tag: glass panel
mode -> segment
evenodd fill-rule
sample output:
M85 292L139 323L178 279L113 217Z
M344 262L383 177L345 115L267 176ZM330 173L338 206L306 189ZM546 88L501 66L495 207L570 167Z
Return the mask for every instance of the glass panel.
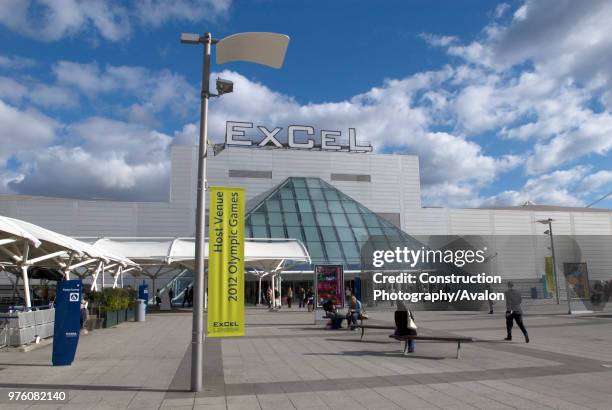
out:
M342 242L342 247L345 255L347 259L351 259L356 260L360 259L360 254L359 249L356 245L355 242Z
M297 188L295 189L296 197L299 199L308 199L308 192L306 188Z
M318 229L315 227L304 227L305 239L310 242L320 242L321 240L319 236Z
M304 240L302 233L302 231L300 227L292 226L288 226L287 229L287 233L288 237L293 239L297 239L303 242Z
M251 215L252 224L255 225L266 225L266 221L265 214L261 213L258 212Z
M313 178L308 178L307 180L306 178L306 183L309 188L318 188L321 186L320 181L319 179Z
M324 191L326 199L331 200L340 200L336 191L331 189L325 189Z
M358 207L357 206L354 202L350 201L342 201L342 204L344 208L347 213L358 213L359 211Z
M323 249L320 242L307 242L306 245L309 253L312 259L316 259L323 260L325 259L325 256L323 252Z
M253 226L253 237L256 238L265 238L269 237L268 233L267 228L266 226Z
M252 228L250 224L245 224L245 236L248 237L252 237Z
M345 214L332 214L333 220L335 225L340 227L345 226L343 227L349 226L348 221Z
M347 227L339 227L337 228L336 228L341 241L353 241L355 240L351 229Z
M268 211L280 211L280 201L276 199L270 199L266 201L266 206Z
M277 212L272 213L271 211L269 214L268 212L268 221L269 225L274 226L282 226L283 224L282 214Z
M292 200L284 200L282 201L283 211L286 212L297 212L296 206L294 201Z
M308 191L310 191L311 198L314 200L322 200L324 199L323 192L321 189L314 189L312 188Z
M378 218L374 215L370 214L362 214L363 217L367 226L370 227L379 227L380 225Z
M327 213L328 212L327 205L325 201L313 201L312 204L313 202L315 212L323 212Z
M293 190L289 188L283 188L280 190L281 198L286 199L290 199L294 198Z
M325 242L326 251L327 251L328 258L342 258L342 253L340 248L340 244L337 242Z
M288 226L300 226L299 218L297 213L284 213L285 223Z
M293 178L292 180L294 187L298 188L302 188L306 187L306 184L304 179L302 178Z
M367 230L364 228L358 227L354 227L353 230L354 234L357 239L357 241L361 243L366 241L367 240L369 235L368 234Z
M312 207L310 201L306 200L298 200L299 211L302 212L312 212Z
M360 214L347 214L348 219L351 226L365 226Z
M328 204L330 212L335 213L344 213L344 210L341 205L340 201L329 201Z
M371 235L383 235L383 231L382 228L378 227L370 227L368 228Z
M300 215L301 217L303 227L304 226L316 226L314 215L313 213L301 213Z
M397 230L398 229L392 228L383 228L384 232L387 236L397 237L399 236Z
M322 237L323 237L323 241L336 241L338 240L336 234L333 227L321 227L320 229Z
M283 227L281 226L271 226L270 229L271 237L274 238L285 238L285 231Z
M324 213L320 213L316 215L317 219L318 222L320 226L332 226L332 221L330 215L331 214ZM335 214L333 215L337 215L339 214Z

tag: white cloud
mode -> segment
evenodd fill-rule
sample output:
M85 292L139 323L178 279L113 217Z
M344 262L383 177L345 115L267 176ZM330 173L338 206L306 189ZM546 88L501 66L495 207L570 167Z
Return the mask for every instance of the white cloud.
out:
M196 90L184 77L166 70L155 71L136 66L117 66L107 65L102 69L96 62L90 63L81 63L61 61L53 66L53 71L59 84L63 86L71 87L91 98L101 95L120 92L124 97L137 99L134 103L122 109L127 118L133 121L150 125L158 125L156 115L166 109L176 115L184 117L197 111L199 101Z
M538 204L557 204L565 206L583 206L592 201L594 197L598 197L610 191L610 187L612 183L612 171L602 170L591 173L591 167L581 165L568 169L555 171L528 179L522 188L518 191L510 190L502 192L489 198L484 198L481 203L488 206L511 205L520 205L528 201Z
M58 122L34 110L30 110L22 111L0 100L0 130L0 143L2 148L0 151L0 165L3 165L11 156L40 149L49 145L55 140L57 133L61 126Z
M212 21L219 18L226 17L229 11L231 4L231 0L141 0L136 3L138 15L143 23L158 26L169 20L180 20L192 22L196 22L204 20Z
M422 33L418 35L430 45L436 47L446 47L457 42L458 38L455 36L450 36L438 35L430 33Z
M21 69L31 67L35 65L35 61L29 58L17 56L0 55L0 68L7 69Z
M27 77L19 78L19 82L13 78L0 76L0 98L13 104L22 105L26 103L35 105L46 108L53 109L71 107L78 105L78 96L70 90L63 87L52 85L47 85Z
M213 21L226 15L231 5L231 0L132 0L127 2L115 0L103 1L81 0L4 0L0 12L0 23L12 30L37 40L46 41L56 41L65 37L88 36L92 34L110 41L120 41L130 37L134 23L144 26L158 26L167 21L172 20L195 22L204 21Z
M12 191L24 194L87 198L104 198L126 200L167 200L169 172L168 150L172 137L143 126L98 117L94 117L67 127L67 133L61 144L51 144L17 154L16 158L22 165L19 170L20 175L13 175L8 187Z

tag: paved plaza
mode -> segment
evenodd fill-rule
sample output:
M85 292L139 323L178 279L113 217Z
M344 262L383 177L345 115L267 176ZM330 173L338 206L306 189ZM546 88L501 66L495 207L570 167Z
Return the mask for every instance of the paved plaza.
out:
M271 312L261 309L247 309L247 335L242 338L205 340L205 389L199 394L189 393L191 311L150 314L145 323L123 323L115 328L97 330L81 338L75 363L68 368L50 367L51 345L24 354L14 351L0 351L0 386L13 390L25 389L38 390L58 389L69 392L68 403L30 405L0 404L0 408L84 408L273 409L339 408L356 409L450 409L561 408L612 409L612 314L571 316L555 313L556 306L532 306L524 318L532 341L526 345L518 329L513 342L504 342L505 333L503 311L490 316L484 312L415 312L420 334L467 336L477 338L476 342L463 345L461 359L455 359L456 347L453 343L418 342L414 355L402 356L402 345L390 339L386 330L369 330L361 342L357 331L331 331L313 323L313 315L299 310ZM393 310L371 310L369 324L392 324Z

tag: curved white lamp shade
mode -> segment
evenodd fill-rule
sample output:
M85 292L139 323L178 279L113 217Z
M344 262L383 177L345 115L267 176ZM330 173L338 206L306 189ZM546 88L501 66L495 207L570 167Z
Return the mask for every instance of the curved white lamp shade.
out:
M217 43L216 48L216 60L217 64L221 64L234 61L243 61L252 62L276 68L281 68L283 64L289 40L288 35L274 33L260 32L246 32L232 35L224 38Z

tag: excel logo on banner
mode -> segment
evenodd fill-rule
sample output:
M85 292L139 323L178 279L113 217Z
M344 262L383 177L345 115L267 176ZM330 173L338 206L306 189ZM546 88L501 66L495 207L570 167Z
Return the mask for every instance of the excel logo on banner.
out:
M229 187L211 187L210 192L209 225L208 297L208 337L244 336L244 220L245 214L244 189Z

